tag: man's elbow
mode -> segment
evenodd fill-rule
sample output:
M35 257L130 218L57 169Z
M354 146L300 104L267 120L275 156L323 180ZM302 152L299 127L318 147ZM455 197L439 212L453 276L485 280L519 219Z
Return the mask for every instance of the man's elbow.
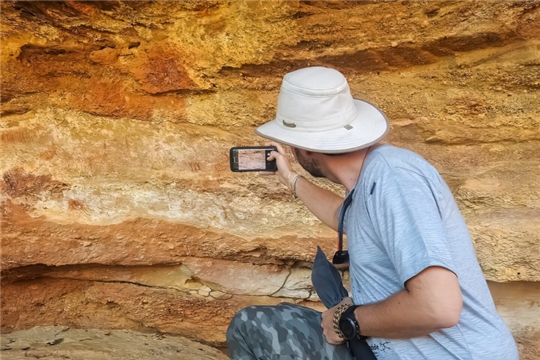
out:
M423 307L426 321L425 325L432 330L438 330L455 326L459 323L463 305L463 297L457 277L454 273L442 267L433 266L426 269L410 280L406 285L411 294Z
M442 306L441 305L435 315L436 320L438 329L448 328L456 326L459 322L461 315L463 303L461 293L458 299L456 296L456 298L450 301L449 302L447 298L445 302Z
M454 327L458 324L460 319L463 305L463 301L461 291L448 292L443 296L439 296L436 298L432 298L425 308L426 320L428 321L430 329L437 331L441 329Z

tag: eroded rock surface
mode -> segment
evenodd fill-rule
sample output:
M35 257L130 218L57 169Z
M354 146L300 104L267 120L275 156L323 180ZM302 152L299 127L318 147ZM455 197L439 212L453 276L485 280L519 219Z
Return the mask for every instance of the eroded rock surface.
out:
M37 327L27 330L17 331L1 337L1 353L3 359L16 360L33 358L40 359L100 360L112 359L119 360L145 360L149 359L182 360L203 359L216 360L229 358L224 353L202 344L182 338L158 334L147 334L124 330L71 329L65 326L50 326L46 327Z
M225 327L233 314L243 306L293 301L321 309L308 278L317 244L329 255L334 251L336 237L287 192L274 178L229 172L228 149L232 146L264 143L252 130L273 117L281 79L285 73L304 66L334 66L348 77L353 94L377 105L386 112L393 127L387 141L416 151L433 163L451 187L470 229L486 279L512 287L515 282L528 291L530 302L508 301L504 291L493 292L520 344L522 359L534 359L540 346L534 339L540 326L525 319L539 318L538 283L540 279L540 107L540 0L483 2L367 1L355 2L197 1L1 2L2 75L0 185L2 228L2 333L8 333L41 325L65 325L73 328L150 330L182 336L223 347ZM330 183L319 182L338 193L344 191Z

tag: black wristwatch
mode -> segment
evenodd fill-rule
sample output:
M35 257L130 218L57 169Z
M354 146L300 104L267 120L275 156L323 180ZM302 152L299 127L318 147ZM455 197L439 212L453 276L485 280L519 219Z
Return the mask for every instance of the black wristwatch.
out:
M360 327L355 317L354 313L355 309L359 307L359 305L354 305L345 310L342 314L339 320L339 327L342 333L345 340L359 339L363 340L368 337L360 335Z

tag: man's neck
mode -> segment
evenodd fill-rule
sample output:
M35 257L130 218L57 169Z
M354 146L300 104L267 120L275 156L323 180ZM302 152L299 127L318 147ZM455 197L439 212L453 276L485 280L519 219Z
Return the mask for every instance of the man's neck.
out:
M356 184L360 176L363 166L367 157L372 150L381 144L376 144L367 148L348 153L328 159L328 168L332 174L333 179L329 177L329 179L344 186L348 191L352 190Z

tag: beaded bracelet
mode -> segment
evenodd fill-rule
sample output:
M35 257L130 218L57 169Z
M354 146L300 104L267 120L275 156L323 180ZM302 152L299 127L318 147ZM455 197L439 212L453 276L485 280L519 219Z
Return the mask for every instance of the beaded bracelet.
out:
M295 176L292 182L292 186L291 189L294 200L295 199L297 198L296 191L296 184L299 179L299 178L303 177L303 176L299 174Z
M333 319L333 328L337 335L342 339L344 339L344 336L339 326L339 321L342 315L346 310L352 306L351 304L343 304L338 307L337 308L334 314Z
M295 199L297 198L296 193L296 183L301 176L302 178L302 175L295 173L291 171L288 175L289 187L292 193L293 197L293 199ZM291 175L294 174L294 176L291 180Z

